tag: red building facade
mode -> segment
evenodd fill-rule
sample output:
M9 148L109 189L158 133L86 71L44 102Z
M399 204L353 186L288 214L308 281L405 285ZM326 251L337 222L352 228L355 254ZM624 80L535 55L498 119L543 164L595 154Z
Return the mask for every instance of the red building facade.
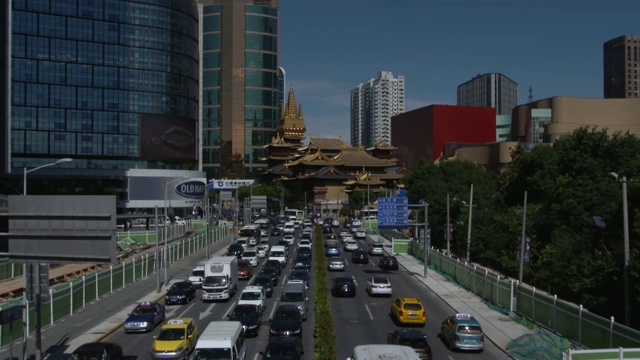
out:
M394 116L391 120L392 145L398 148L392 155L409 169L414 169L419 160L424 157L429 161L434 161L442 155L451 156L455 154L444 154L446 143L454 143L462 145L494 143L496 139L496 109L488 107L480 107L445 105L432 105Z

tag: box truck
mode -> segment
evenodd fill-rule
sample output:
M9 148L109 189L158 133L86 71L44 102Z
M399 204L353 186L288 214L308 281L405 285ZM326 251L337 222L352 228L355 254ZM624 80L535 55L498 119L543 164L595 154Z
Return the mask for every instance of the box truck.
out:
M238 258L234 256L211 257L204 265L205 271L205 276L202 285L202 301L217 300L228 300L236 293L238 281Z

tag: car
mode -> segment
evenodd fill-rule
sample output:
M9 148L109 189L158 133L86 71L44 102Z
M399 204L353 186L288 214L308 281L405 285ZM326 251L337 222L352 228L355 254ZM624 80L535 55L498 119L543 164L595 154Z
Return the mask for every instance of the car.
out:
M265 303L266 296L266 292L262 286L246 286L242 291L239 297L238 301L238 305L244 304L255 305L259 306L263 311L266 306Z
M351 236L351 234L346 230L341 230L338 235L338 236L342 238L344 236Z
M309 282L310 276L308 270L296 269L295 269L290 272L288 279L293 280L302 280L304 283L306 288L308 289L309 287Z
M359 247L357 241L355 240L348 240L345 244L345 250L348 251L353 251L358 250Z
M391 308L390 313L393 320L400 324L415 325L425 326L427 320L426 311L420 300L414 297L398 297L391 302Z
M313 228L313 222L310 220L304 220L303 225L306 228Z
M371 296L377 295L381 295L392 296L392 287L391 282L388 277L384 276L373 276L368 278L366 284L366 289L367 293Z
M302 330L302 319L299 311L297 305L278 305L270 321L271 322L269 332L269 337L294 336L301 336Z
M371 243L369 246L369 255L376 256L382 256L385 254L384 249L384 245L381 243Z
M248 261L251 265L252 267L256 267L258 264L258 259L259 257L257 251L254 247L244 251L242 255L241 254L242 259Z
M353 219L351 223L352 228L353 227L357 227L362 225L362 221L359 219Z
M253 273L252 264L248 261L243 259L239 259L237 263L237 270L238 278L241 279L248 279L252 277Z
M241 257L241 256L244 251L244 247L240 244L235 243L230 245L229 246L227 249L227 255L230 256L234 256Z
M281 246L285 246L288 249L291 244L290 243L288 240L280 239L279 239L276 244Z
M263 276L269 277L271 279L272 285L272 286L276 286L278 283L278 274L279 274L277 269L272 267L265 267L263 266L258 275Z
M329 260L328 266L328 270L333 271L344 271L345 269L345 260L340 257L331 257Z
M447 317L441 324L440 336L449 349L464 350L483 351L484 347L484 335L480 324L472 315L464 313L459 313Z
M298 243L298 248L311 248L312 246L312 244L310 240L306 239L301 239Z
M306 231L306 230L301 234L300 239L303 239L312 240L312 238L313 236L311 231Z
M294 265L302 265L304 266L308 269L310 269L311 265L311 258L305 256L301 257L299 256L295 258L293 262Z
M266 258L268 251L268 246L261 245L257 245L259 246L256 246L256 252L257 254L260 259Z
M199 265L194 268L193 268L191 273L188 279L196 288L200 288L202 284L202 282L205 276L204 273L204 267L203 265Z
M301 280L289 280L283 286L281 294L278 300L280 304L289 304L296 305L300 313L301 317L303 321L307 319L308 309L308 302L307 290L303 281Z
M280 233L282 234L284 230L284 223L279 223L276 225L276 229L280 230ZM279 236L280 236L280 235L276 235Z
M260 352L263 358L267 359L290 360L299 360L303 359L303 354L304 354L302 342L299 337L279 337L275 338L270 338L268 342L265 350Z
M266 261L265 262L263 265L263 269L266 268L273 268L276 270L278 278L279 277L280 277L283 266L280 260L275 259L271 259Z
M324 236L326 242L326 240L336 240L337 240L337 239L336 235L332 232L331 233Z
M341 236L341 240L343 244L350 240L354 239L353 238L350 233L345 235Z
M260 232L260 236L263 237L267 237L268 235L268 233L266 229L261 229Z
M294 245L295 241L295 239L293 235L291 234L287 234L283 236L282 240L287 242L289 246L290 246Z
M298 249L297 254L298 257L306 257L311 258L312 256L312 249L310 248L304 247Z
M157 335L153 337L153 342L151 348L151 357L154 359L187 359L189 354L194 350L199 336L196 321L192 318L178 318L168 320L161 328Z
M333 221L332 219L332 227L339 227L340 225L340 221L338 219L334 219Z
M125 333L136 332L147 332L152 330L159 324L165 320L165 306L156 302L143 302L138 304L128 316L124 323L123 328Z
M257 305L245 304L237 304L234 308L228 316L227 316L230 321L239 321L243 326L246 335L258 336L261 325L262 324L263 308Z
M301 264L294 264L291 269L291 271L296 270L301 270L309 272L310 269L305 266L307 265Z
M398 262L396 257L394 256L386 255L379 259L378 265L381 269L386 270L398 270Z
M282 235L282 231L284 227L280 224L273 228L270 235L273 236L280 236Z
M366 237L366 232L364 230L360 229L355 233L355 238L360 239L365 239Z
M340 245L339 244L337 240L331 239L326 239L324 243L325 250L330 246L334 246L339 248Z
M241 245L243 248L243 250L246 250L249 245L249 241L250 240L241 238L236 240L235 244Z
M333 232L333 230L330 224L324 224L322 227L322 233L325 234L332 234Z
M193 299L195 299L196 293L196 288L189 280L177 282L171 285L165 297L165 305L180 304L185 304L189 303Z
M355 281L353 277L337 277L332 280L331 294L335 297L341 296L356 297L356 285Z
M363 250L356 250L352 252L351 262L355 264L355 263L364 264L368 264L369 262L369 257L367 252Z
M432 360L432 352L426 336L423 332L415 329L398 329L388 334L387 339L387 344L400 345L409 346L414 349L419 358L423 360Z
M273 294L273 282L271 276L262 275L258 275L254 277L255 278L251 281L251 285L256 286L262 286L265 292L265 294L267 298L271 298Z
M325 251L325 256L330 257L338 255L340 255L340 251L338 247L336 246L331 246L331 245L327 247Z
M91 359L110 360L120 360L124 359L123 350L120 344L109 342L90 342L81 345L75 349L68 359L71 360L87 360Z

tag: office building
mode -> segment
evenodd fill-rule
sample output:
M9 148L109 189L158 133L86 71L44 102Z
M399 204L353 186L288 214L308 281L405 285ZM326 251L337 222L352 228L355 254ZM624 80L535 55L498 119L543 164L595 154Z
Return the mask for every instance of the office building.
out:
M350 128L351 132L350 141L352 146L362 145L366 147L372 147L379 141L385 141L391 144L391 117L404 112L405 108L405 89L404 76L393 77L391 72L383 71L378 74L378 79L370 79L365 83L358 84L351 90L350 108Z
M230 178L235 179L254 178L266 169L266 164L260 160L267 156L267 151L263 146L271 141L280 119L280 108L283 98L282 90L285 72L280 72L279 63L278 25L279 19L278 0L199 0L201 14L202 44L202 167L208 178Z
M603 46L603 70L604 98L636 98L640 97L639 81L640 61L640 36L624 35L605 42Z
M29 176L29 194L47 193L118 194L119 206L126 207L131 195L127 187L130 168L137 170L133 177L144 178L147 170L152 178L162 178L165 170L167 178L202 178L198 165L199 72L198 13L196 0L173 1L151 0L143 2L113 0L91 1L39 1L14 0L3 2L2 23L3 28L2 67L2 105L0 163L7 180L1 184L3 194L22 193L22 173L67 157L72 161L44 168ZM167 183L157 180L160 187Z

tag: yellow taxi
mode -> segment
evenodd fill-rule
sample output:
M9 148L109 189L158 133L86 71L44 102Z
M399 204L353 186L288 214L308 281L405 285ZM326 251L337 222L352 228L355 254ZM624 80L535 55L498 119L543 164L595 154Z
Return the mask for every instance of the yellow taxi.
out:
M187 359L189 354L194 350L198 337L198 331L196 323L193 318L175 318L167 321L161 328L158 334L154 337L151 354L153 359Z
M427 320L426 311L420 300L414 297L398 297L391 302L391 315L394 320L401 324L412 324L425 326Z

